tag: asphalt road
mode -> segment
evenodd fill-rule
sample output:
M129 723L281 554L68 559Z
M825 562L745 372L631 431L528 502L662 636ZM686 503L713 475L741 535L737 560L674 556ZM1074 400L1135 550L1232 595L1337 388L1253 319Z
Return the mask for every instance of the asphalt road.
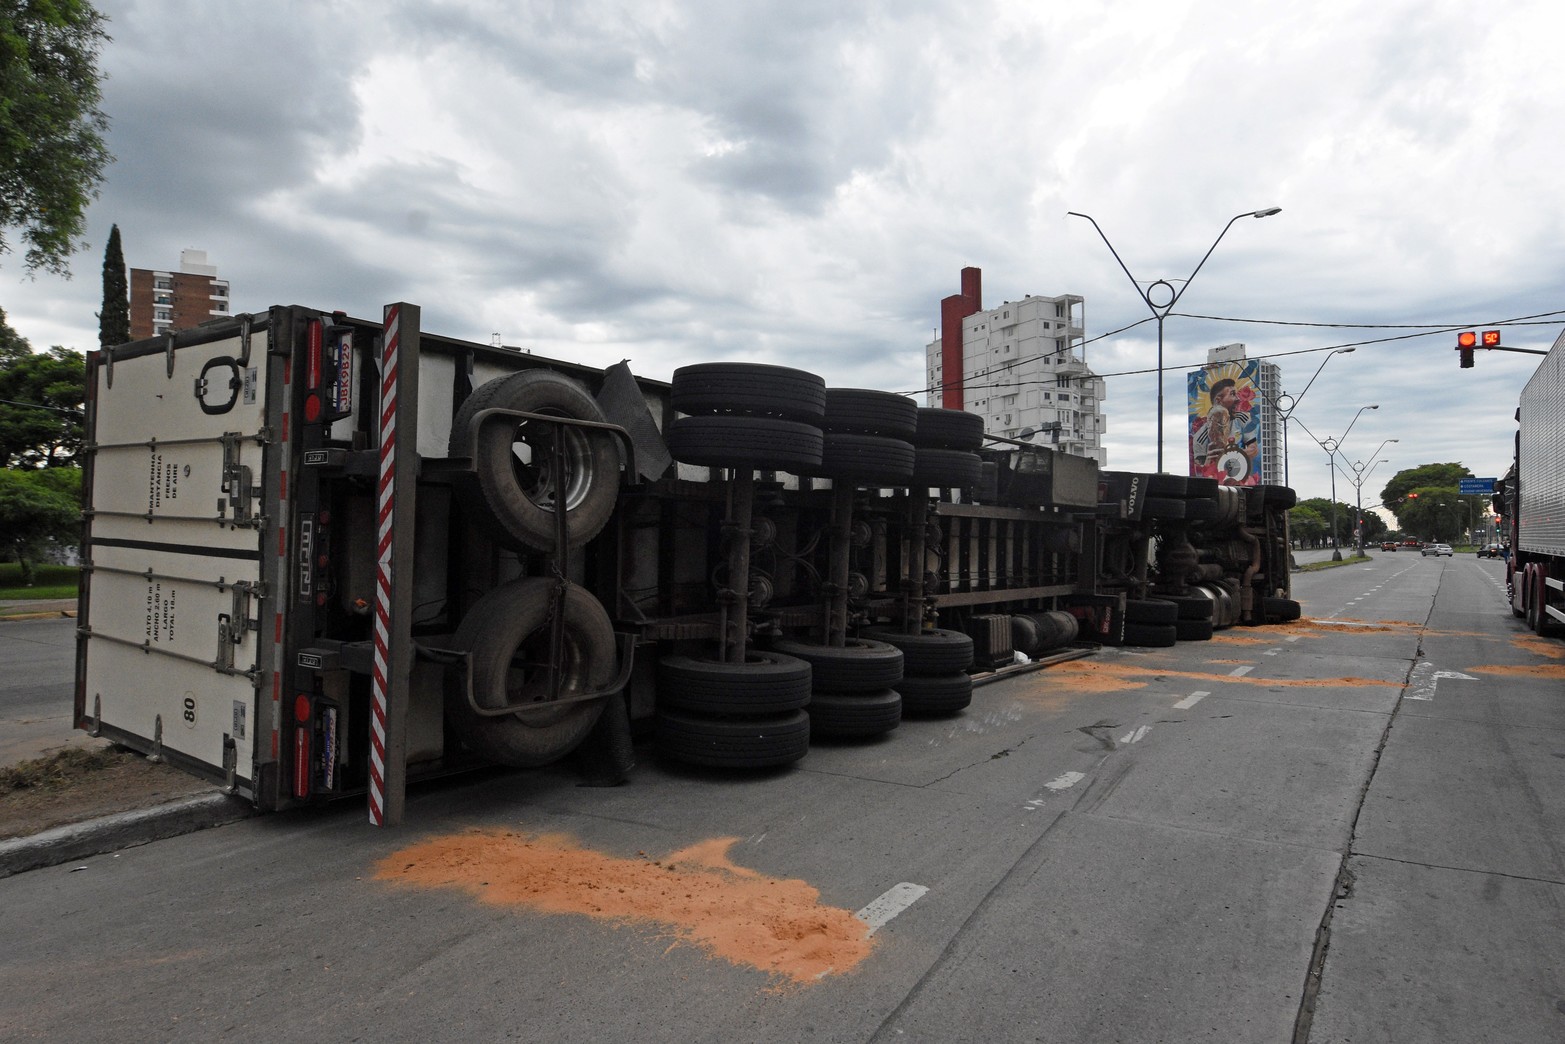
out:
M95 742L83 732L72 732L74 683L73 678L76 635L76 620L58 617L53 619L0 621L0 767L43 755L62 746Z
M1562 643L1531 644L1501 599L1502 562L1384 555L1368 563L1294 577L1307 622L1294 627L1231 630L1168 650L1118 650L978 689L973 707L956 719L907 723L881 743L816 746L798 767L754 777L660 766L647 750L627 787L583 789L566 769L466 779L415 791L402 829L372 829L360 804L261 818L0 881L0 1037L196 1039L238 1034L265 1040L800 1041L1557 1041L1565 1037L1565 821L1565 703L1559 699ZM704 883L805 882L826 906L885 919L862 962L798 983L705 949L680 904L688 864L668 854L726 836L732 863ZM563 837L608 865L652 863L669 874L663 922L540 912L497 900L511 838L460 833L473 827ZM412 887L375 880L376 868L423 866L417 842L454 844L471 859L448 870L463 887ZM755 921L772 921L766 896L742 903Z

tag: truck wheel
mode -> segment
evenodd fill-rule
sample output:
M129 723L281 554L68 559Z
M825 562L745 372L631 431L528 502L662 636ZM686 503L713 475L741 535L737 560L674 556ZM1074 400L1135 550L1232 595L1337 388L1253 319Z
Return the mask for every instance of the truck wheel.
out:
M463 490L473 509L492 523L500 538L511 545L546 551L555 549L555 504L563 497L566 511L566 539L569 547L579 547L597 535L607 523L617 503L620 484L619 454L614 437L606 431L567 426L559 428L544 421L493 419L475 428L474 416L485 409L496 408L595 422L605 419L595 402L584 390L564 376L545 370L530 370L489 381L469 396L454 418L448 447L453 457L472 452L475 481ZM564 473L555 474L553 447L557 436L563 440Z
M1185 519L1192 521L1212 521L1217 519L1219 515L1219 508L1216 499L1201 497L1192 497L1184 501Z
M1263 504L1269 507L1284 509L1291 509L1297 505L1297 495L1295 490L1287 486L1266 484L1261 486Z
M773 468L793 472L818 470L822 460L823 437L819 428L802 422L763 416L710 415L677 418L669 427L666 439L674 458L687 463L714 467Z
M1174 625L1177 641L1199 641L1210 640L1214 634L1214 625L1212 619L1179 619L1175 621Z
M825 416L821 426L827 433L851 433L875 435L911 442L916 434L919 408L913 399L891 392L863 389L839 389L827 388Z
M1554 619L1545 611L1549 601L1549 589L1546 582L1546 573L1542 567L1532 570L1531 597L1528 602L1527 617L1528 624L1535 634L1541 637L1553 636L1554 631Z
M658 696L660 705L705 714L754 716L779 714L800 709L811 700L812 670L810 664L798 658L775 653L750 653L744 662L723 662L687 656L666 656L659 661Z
M909 442L877 435L827 432L823 437L822 460L818 472L821 476L854 484L903 487L912 484L915 468L915 449Z
M904 676L922 676L943 675L966 670L972 665L974 656L973 639L965 633L935 628L922 631L916 634L905 634L886 628L861 629L860 636L889 644L902 650Z
M474 603L450 642L453 648L470 652L472 693L479 707L488 709L520 704L532 704L512 715L488 717L472 712L459 671L448 679L445 702L447 716L461 742L485 758L511 767L534 767L555 761L572 751L592 729L603 709L604 699L552 706L548 701L548 672L536 666L549 656L550 609L559 581L536 577L517 580L495 588ZM569 695L601 689L613 679L616 667L616 646L611 621L600 603L582 587L566 583L562 607L565 635L560 694Z
M807 662L811 669L812 687L816 693L854 693L881 690L894 686L902 678L904 671L904 655L901 650L885 642L859 638L848 638L842 648L785 639L775 639L770 643L772 651Z
M691 415L738 414L775 417L818 424L825 413L826 393L824 380L813 373L771 364L733 362L713 362L681 366L674 371L671 388L671 402L675 410Z
M1188 480L1186 476L1164 473L1154 473L1149 475L1146 490L1148 496L1181 498L1188 495Z
M984 427L982 416L964 411L924 407L918 409L914 444L922 449L944 449L971 452L982 447Z
M761 768L792 763L803 758L808 751L810 720L803 710L768 717L735 719L710 718L667 710L658 713L654 732L658 753L670 759L717 768Z
M1171 497L1161 497L1147 496L1143 503L1142 514L1143 518L1158 520L1175 520L1187 518L1187 500Z
M971 676L962 671L944 675L906 677L895 687L902 696L903 717L935 716L958 713L971 704L973 687Z
M1067 645L1077 640L1080 626L1076 617L1070 613L1062 610L1054 610L1038 613L1028 614L1026 618L1032 621L1037 633L1037 651L1041 653Z
M1157 596L1162 600L1175 604L1177 619L1192 620L1211 620L1213 616L1213 601L1205 595L1177 595L1166 594Z
M1127 599L1125 605L1125 620L1130 623L1163 624L1173 624L1179 615L1179 608L1172 600L1159 598L1149 599Z
M902 696L892 688L880 691L857 693L818 693L813 696L809 708L811 736L854 737L876 736L892 731L899 725L902 717Z
M1263 614L1267 622L1286 622L1295 621L1301 618L1302 610L1300 603L1294 600L1285 598L1268 596L1262 599L1262 606Z
M956 488L969 489L977 485L982 475L981 460L974 452L944 448L930 448L920 447L916 449L911 485L916 488Z
M1176 623L1165 624L1133 623L1127 620L1124 626L1123 644L1141 647L1156 648L1173 646L1177 640Z

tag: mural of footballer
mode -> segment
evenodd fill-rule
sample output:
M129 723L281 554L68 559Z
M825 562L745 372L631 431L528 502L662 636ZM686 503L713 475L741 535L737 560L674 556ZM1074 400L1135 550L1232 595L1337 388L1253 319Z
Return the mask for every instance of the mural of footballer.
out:
M1252 362L1239 369L1234 376L1219 376L1217 370L1202 370L1189 373L1190 443L1190 474L1218 479L1223 485L1257 485L1261 480L1256 462L1260 448L1258 439L1259 419L1252 410L1256 394L1254 366ZM1214 377L1209 387L1205 384Z

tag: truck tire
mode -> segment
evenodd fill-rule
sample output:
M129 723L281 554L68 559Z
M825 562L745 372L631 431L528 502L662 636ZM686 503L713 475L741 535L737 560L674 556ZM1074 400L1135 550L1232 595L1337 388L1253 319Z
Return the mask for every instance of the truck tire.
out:
M823 736L853 738L881 735L897 728L902 719L902 696L892 688L879 691L856 693L816 693L808 709L811 737Z
M718 768L755 769L787 764L800 760L809 750L810 720L803 710L760 718L730 719L710 718L666 709L657 715L654 732L657 749L662 756L687 763Z
M1157 596L1160 600L1172 603L1176 608L1176 618L1183 620L1213 620L1213 600L1205 595L1180 595L1164 594Z
M869 628L860 631L860 636L895 646L902 651L904 676L921 676L944 675L967 670L973 663L974 647L972 637L964 633L936 628L924 630L916 634L905 634L886 628Z
M504 584L475 601L451 640L451 647L470 653L472 691L478 706L488 709L532 701L534 705L508 716L478 716L469 705L460 672L452 672L446 688L445 711L460 741L484 758L508 766L524 768L548 764L571 752L589 734L603 710L604 699L553 706L547 702L547 672L513 664L517 658L536 663L548 655L551 605L561 581L532 576ZM595 691L612 682L616 668L616 646L611 621L600 603L583 588L565 582L562 607L565 636L565 661L561 666L561 695Z
M1162 624L1134 623L1127 620L1124 626L1123 644L1140 647L1157 648L1174 646L1177 640L1176 623Z
M1215 498L1189 498L1184 501L1185 519L1192 521L1212 521L1218 518L1219 508Z
M1177 520L1186 518L1187 501L1173 497L1161 497L1147 496L1143 503L1142 514L1143 518L1157 520Z
M1212 639L1214 632L1214 625L1209 616L1207 619L1179 619L1175 621L1174 625L1177 641L1203 641Z
M672 375L671 402L676 411L694 415L734 414L776 417L818 425L825 413L826 393L824 379L812 373L778 365L738 362L711 362L678 367Z
M751 652L744 662L723 662L687 656L666 656L659 660L658 699L660 705L703 714L746 716L774 715L802 709L812 698L812 666L803 660L777 652Z
M462 496L500 540L512 546L551 552L555 546L555 499L563 497L566 509L566 538L569 548L579 547L601 532L615 509L620 487L620 457L614 437L606 431L566 426L558 430L564 445L564 475L554 475L552 448L557 428L547 422L494 420L475 427L476 414L491 407L601 423L605 419L594 400L572 380L549 370L528 370L493 380L477 388L458 410L452 425L448 448L453 457L473 453L473 480L462 484Z
M970 489L978 484L982 475L981 460L974 452L945 448L932 448L920 447L916 449L912 478L910 485L915 488L953 488Z
M1078 639L1080 627L1078 619L1071 613L1061 610L1054 610L1040 613L1028 614L1027 618L1033 622L1037 633L1037 651L1041 653L1068 645Z
M1297 505L1297 495L1294 489L1287 486L1266 484L1261 486L1263 504L1269 507L1284 509L1291 509Z
M1188 480L1186 476L1164 473L1154 473L1149 475L1146 490L1148 496L1181 498L1188 495Z
M909 442L877 435L827 432L823 437L822 461L817 473L824 477L857 485L904 487L912 483L915 467L915 449Z
M1262 611L1267 622L1288 622L1300 619L1302 612L1300 603L1294 600L1280 597L1267 596L1262 599Z
M921 449L942 449L972 452L982 447L984 427L982 416L964 411L925 407L918 409L914 444Z
M1220 484L1217 479L1203 476L1186 476L1186 491L1184 495L1190 498L1203 498L1210 499L1215 498Z
M821 426L828 433L851 433L881 436L911 443L917 433L918 408L914 400L892 392L864 389L839 389L827 388L825 416Z
M892 687L904 676L904 655L901 650L885 642L861 638L848 638L842 647L814 644L788 639L774 639L770 644L772 651L806 662L811 670L812 687L815 693L854 693L883 690Z
M902 698L903 717L941 716L958 713L971 704L973 687L971 676L962 671L943 675L905 677L896 687Z
M797 473L818 471L822 461L823 437L819 428L802 422L766 416L709 415L677 418L669 427L667 441L672 455L682 462L704 466L777 469Z
M1125 605L1125 618L1128 623L1173 624L1179 615L1178 606L1170 600L1159 598L1149 599L1127 599Z
M1039 624L1032 615L1020 614L1010 616L1012 644L1013 649L1029 657L1036 655L1041 645Z

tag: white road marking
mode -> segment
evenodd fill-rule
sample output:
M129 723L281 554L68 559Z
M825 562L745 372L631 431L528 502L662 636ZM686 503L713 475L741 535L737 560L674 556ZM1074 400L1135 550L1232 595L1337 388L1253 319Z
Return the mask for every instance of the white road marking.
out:
M1126 745L1138 742L1145 737L1150 730L1151 726L1144 725L1127 733L1119 739L1119 742Z
M1239 677L1243 676L1249 673L1254 667L1247 665L1245 666L1237 667L1228 673L1230 676Z
M1461 672L1437 670L1432 662L1422 660L1412 671L1409 682L1409 689L1406 698L1410 700L1429 701L1434 697L1439 679L1478 680L1473 676Z
M1285 641L1289 643L1293 643L1298 642L1301 636L1297 635L1293 635L1285 638Z
M868 924L869 930L866 934L871 935L915 902L929 891L928 887L911 883L903 882L894 886L855 914L857 918Z
M1194 706L1210 693L1206 691L1196 691L1173 705L1173 709L1188 709Z
M1262 654L1268 656L1277 656L1282 650L1278 648L1264 650Z
M1067 772L1043 785L1048 789L1054 791L1061 791L1069 789L1085 778L1085 774L1078 772Z

